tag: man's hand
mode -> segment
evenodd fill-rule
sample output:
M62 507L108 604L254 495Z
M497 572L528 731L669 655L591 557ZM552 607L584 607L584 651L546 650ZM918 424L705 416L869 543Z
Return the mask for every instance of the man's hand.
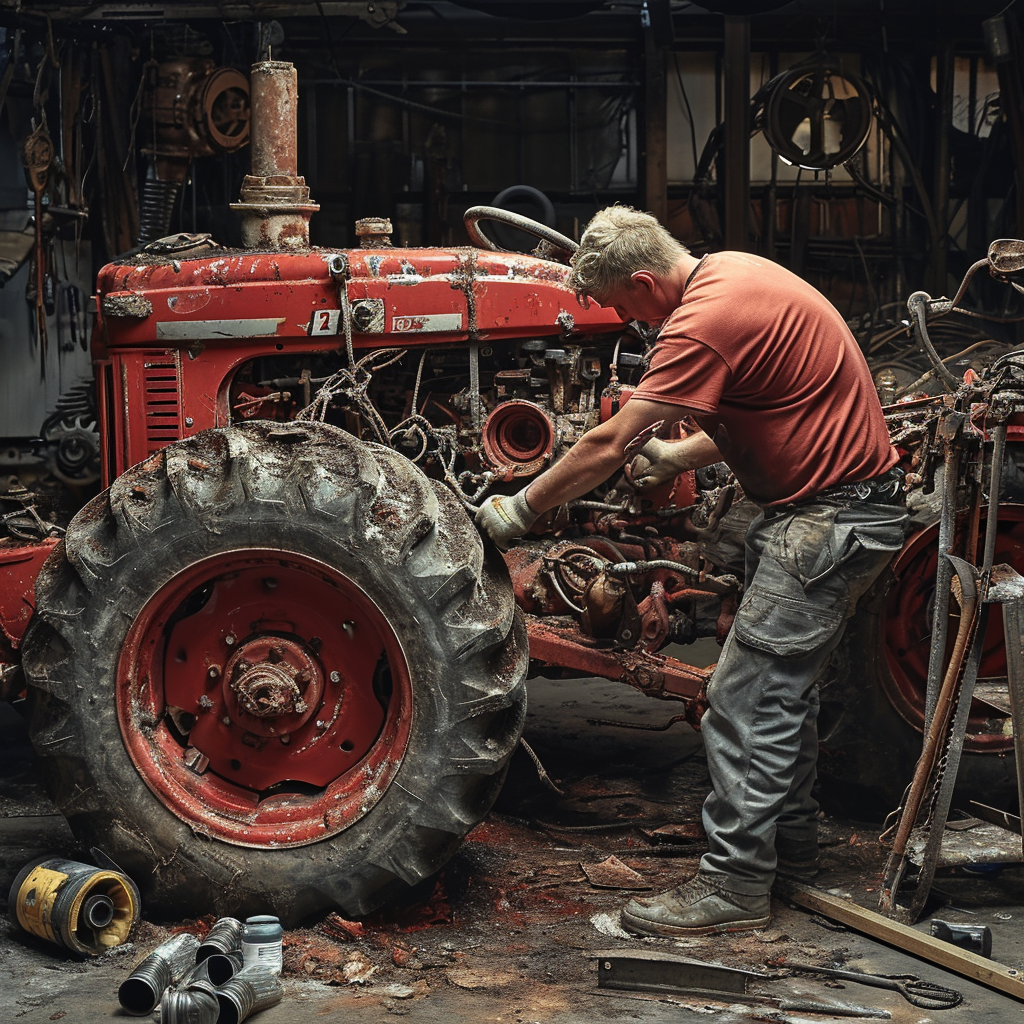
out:
M539 513L535 512L526 501L525 489L512 496L500 495L493 495L484 502L475 516L475 524L491 538L501 551L506 551L511 541L522 536L528 532L539 517Z
M626 467L626 476L637 490L642 490L669 482L681 473L696 467L693 457L693 445L686 443L688 439L677 441L666 441L655 437L647 441Z

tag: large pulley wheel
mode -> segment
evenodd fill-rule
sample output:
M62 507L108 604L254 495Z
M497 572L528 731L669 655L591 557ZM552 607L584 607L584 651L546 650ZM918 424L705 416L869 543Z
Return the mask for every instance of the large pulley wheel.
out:
M350 915L364 913L437 870L493 803L523 724L527 643L503 560L484 546L457 498L396 453L323 424L252 423L197 435L168 448L128 471L78 515L37 581L37 613L23 645L34 741L56 801L81 841L104 850L139 883L148 907L177 914L274 912L290 923L334 907Z
M579 248L578 243L550 227L517 213L495 207L477 206L467 209L464 215L464 223L471 242L476 246L495 252L508 252L486 235L480 226L480 221L495 221L520 230L538 239L540 244L533 254L565 263Z

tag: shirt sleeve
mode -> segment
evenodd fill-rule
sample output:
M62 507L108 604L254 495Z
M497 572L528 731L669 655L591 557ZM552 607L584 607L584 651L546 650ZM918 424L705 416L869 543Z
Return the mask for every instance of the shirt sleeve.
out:
M722 394L727 390L732 376L731 371L720 355L708 346L690 337L660 337L655 347L650 366L639 382L633 397L683 406L702 412L716 413Z

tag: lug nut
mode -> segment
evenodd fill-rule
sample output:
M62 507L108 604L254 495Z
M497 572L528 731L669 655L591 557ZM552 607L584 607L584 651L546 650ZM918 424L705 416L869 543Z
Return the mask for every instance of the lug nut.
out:
M339 671L335 670L330 673L330 680L332 683L336 683L340 682L341 677Z
M233 634L229 634L224 638L224 642L229 646L233 646L236 642L236 638Z
M208 670L207 676L212 680L217 679L220 675L220 668L217 666L211 666Z

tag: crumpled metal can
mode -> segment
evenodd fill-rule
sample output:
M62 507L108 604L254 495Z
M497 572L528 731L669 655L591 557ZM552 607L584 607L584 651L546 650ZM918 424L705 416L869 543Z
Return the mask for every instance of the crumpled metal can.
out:
M165 990L182 979L195 964L199 941L195 936L188 933L181 933L166 941L140 962L119 988L118 997L121 1007L129 1014L143 1016L152 1012L158 1005Z

